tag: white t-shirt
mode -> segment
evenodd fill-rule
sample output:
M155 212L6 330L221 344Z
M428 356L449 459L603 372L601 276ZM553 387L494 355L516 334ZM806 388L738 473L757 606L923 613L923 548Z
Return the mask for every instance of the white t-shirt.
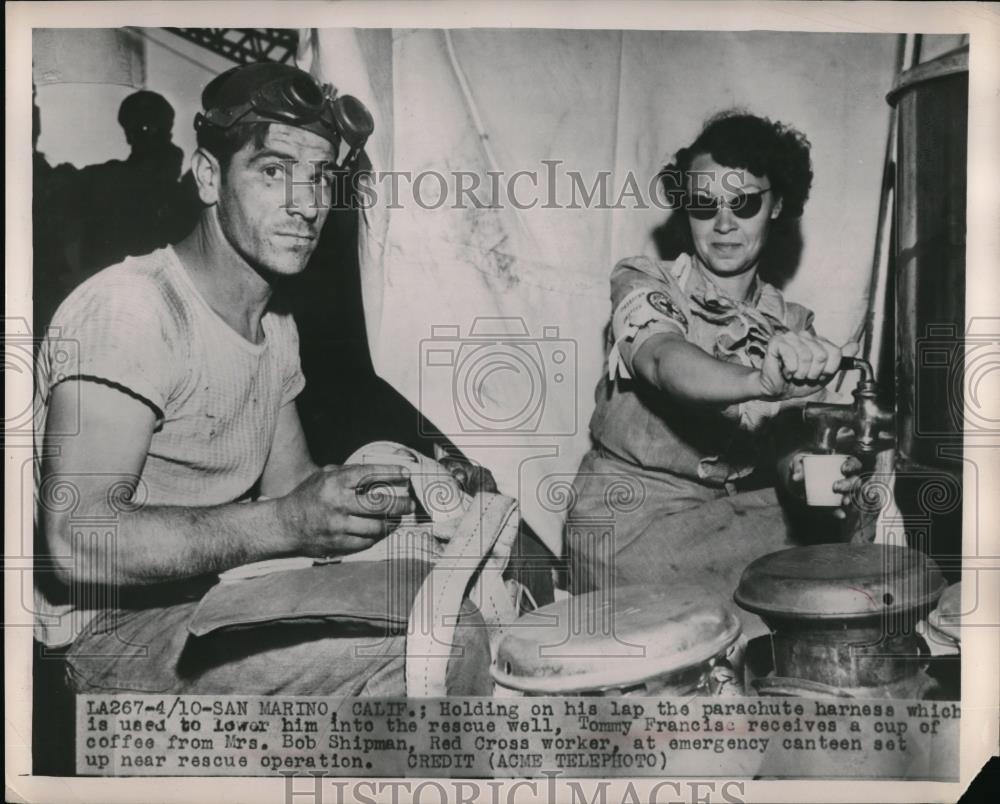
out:
M156 423L136 497L150 505L210 506L244 498L260 477L272 446L279 409L295 398L305 385L299 362L297 329L290 313L266 312L261 321L265 338L258 345L248 341L229 326L204 300L170 246L102 270L78 287L59 308L39 352L36 367L35 410L35 456L36 508L39 495L41 454L48 402L52 389L62 381L83 379L115 386L147 403L156 413ZM64 599L46 580L36 586L37 636L51 646L71 641L90 617L83 602ZM107 532L114 525L89 522L80 522L85 529ZM72 482L72 478L50 478L47 483Z

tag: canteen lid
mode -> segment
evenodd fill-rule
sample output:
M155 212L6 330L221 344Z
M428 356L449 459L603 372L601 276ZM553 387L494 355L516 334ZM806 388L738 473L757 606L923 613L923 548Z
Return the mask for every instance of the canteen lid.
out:
M772 617L822 619L860 618L905 611L933 604L947 585L936 563L921 552L906 547L870 544L845 544L837 543L792 548L766 555L754 561L745 569L734 597L738 605L765 618Z
M968 74L969 47L966 45L947 52L934 59L920 63L910 69L899 74L886 98L887 102L892 105L896 105L902 95L929 81L964 73Z
M735 613L722 600L695 587L624 586L571 597L540 608L519 618L500 642L492 671L495 681L506 687L530 692L557 694L630 685L700 664L723 652L739 637L740 625Z

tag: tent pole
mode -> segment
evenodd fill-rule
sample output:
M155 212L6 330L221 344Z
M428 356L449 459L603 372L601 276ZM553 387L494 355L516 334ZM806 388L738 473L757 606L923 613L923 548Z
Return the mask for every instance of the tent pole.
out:
M885 337L886 299L889 281L892 219L894 211L894 191L897 139L897 115L895 107L891 105L888 120L889 127L883 164L882 181L871 276L869 287L866 313L852 340L864 337L864 355L873 367L876 377L881 377L882 346ZM902 34L899 39L896 64L896 76L915 65L920 57L921 36L917 34Z

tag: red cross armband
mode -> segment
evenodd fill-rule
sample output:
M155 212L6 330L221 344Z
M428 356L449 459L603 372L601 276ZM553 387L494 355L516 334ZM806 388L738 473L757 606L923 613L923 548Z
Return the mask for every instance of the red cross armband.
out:
M657 332L676 332L686 336L688 329L688 321L683 311L670 295L662 290L647 287L634 290L624 297L615 309L612 319L613 344L608 359L609 379L613 381L618 375L623 379L630 379L631 375L621 354L621 347L626 342L631 342L636 347L649 336Z

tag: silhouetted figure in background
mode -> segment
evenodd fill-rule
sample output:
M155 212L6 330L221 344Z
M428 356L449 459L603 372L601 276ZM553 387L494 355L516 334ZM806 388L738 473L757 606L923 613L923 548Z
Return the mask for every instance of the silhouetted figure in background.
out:
M76 268L78 257L81 225L74 201L79 172L73 165L66 163L53 167L37 148L41 130L40 111L34 100L33 91L32 124L32 235L34 280L33 293L33 330L40 335L44 332L57 307L77 283Z
M178 231L180 185L183 151L171 141L175 109L162 95L142 89L124 98L117 116L131 150L126 160L114 160L78 169L66 163L53 169L37 148L41 119L36 105L33 112L34 136L33 167L34 323L36 332L44 330L58 306L75 287L102 268L123 261L126 257L144 255L179 239L188 231Z
M102 268L121 261L126 257L146 254L171 242L172 211L183 161L183 151L171 141L174 111L169 102L157 93L144 90L129 95L120 106L118 118L132 152L125 161L113 160L84 168L80 176L81 215L87 222L81 252L81 280Z

